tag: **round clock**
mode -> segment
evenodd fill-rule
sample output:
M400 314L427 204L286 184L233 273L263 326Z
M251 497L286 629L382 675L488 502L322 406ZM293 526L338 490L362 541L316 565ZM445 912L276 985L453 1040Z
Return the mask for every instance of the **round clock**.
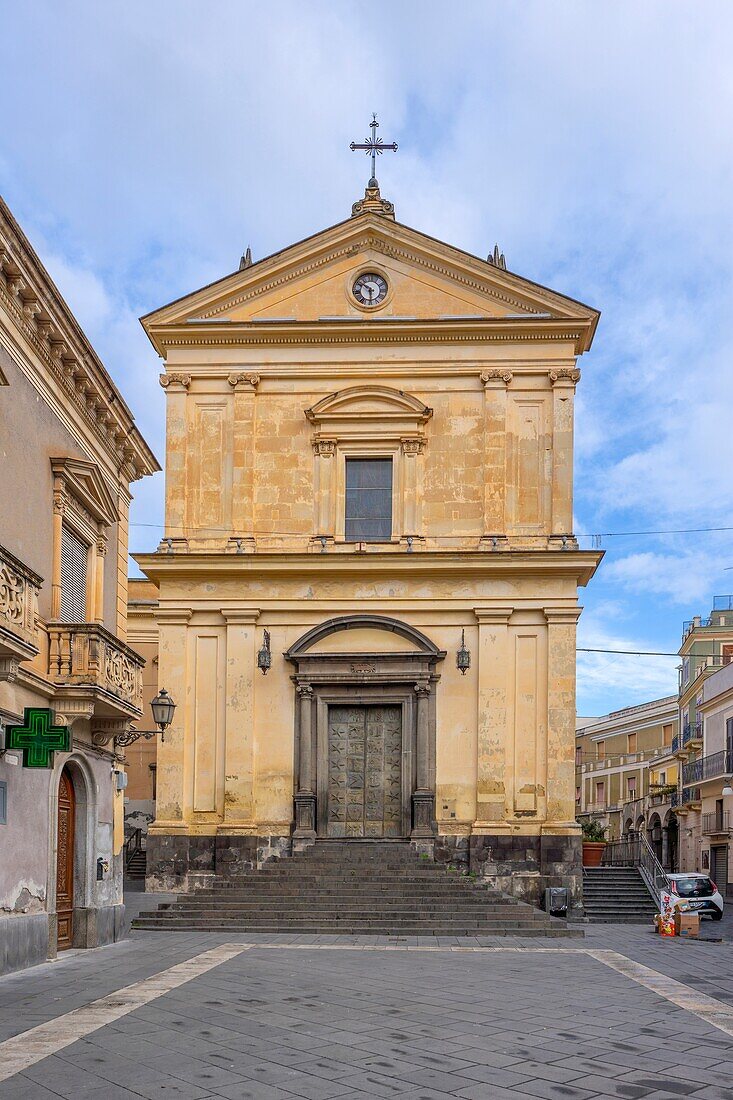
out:
M383 302L386 297L388 289L387 282L381 275L370 272L365 272L356 279L352 289L354 297L359 304L369 306L374 306Z

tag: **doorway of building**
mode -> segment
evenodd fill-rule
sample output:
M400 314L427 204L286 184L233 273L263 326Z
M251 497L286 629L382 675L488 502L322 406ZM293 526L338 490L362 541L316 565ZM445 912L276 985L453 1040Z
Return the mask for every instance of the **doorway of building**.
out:
M398 705L363 705L359 706L330 706L328 718L328 782L327 835L331 837L398 837L402 835L402 707Z
M727 893L728 883L728 845L719 845L711 848L710 870L711 876L716 884L719 892L725 898Z
M57 939L57 950L71 948L73 941L74 862L76 801L73 780L69 770L65 767L61 774L59 785L57 820L57 864L56 887Z

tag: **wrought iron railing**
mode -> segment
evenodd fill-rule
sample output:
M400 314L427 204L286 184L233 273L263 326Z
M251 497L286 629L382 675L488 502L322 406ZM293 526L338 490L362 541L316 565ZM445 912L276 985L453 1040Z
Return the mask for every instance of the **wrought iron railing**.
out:
M668 886L670 880L645 835L639 833L607 844L603 852L602 866L637 867L655 901L659 904L661 891Z
M681 742L683 746L688 744L692 736L692 725L688 722L684 724L682 732Z
M683 785L688 785L720 777L726 775L733 774L733 752L728 750L722 750L684 765L682 771L682 777Z
M701 801L701 795L700 788L696 787L685 787L682 792L682 805L686 805L691 803L695 803Z
M713 597L713 611L733 611L733 594L729 594L727 595Z
M670 798L670 805L672 809L676 809L680 804L680 795L678 790L676 790L671 793Z
M676 753L679 749L680 745L680 739L679 734L675 734L672 739L671 748L672 754Z
M729 811L706 812L702 816L702 831L703 835L726 834L730 832L730 818Z
M145 837L141 828L137 827L129 836L125 844L125 869L127 870L137 853L144 851L144 841Z

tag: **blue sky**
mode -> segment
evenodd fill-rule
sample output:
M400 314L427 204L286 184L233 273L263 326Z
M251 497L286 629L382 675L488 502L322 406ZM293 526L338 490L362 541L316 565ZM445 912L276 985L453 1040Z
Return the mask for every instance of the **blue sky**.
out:
M730 3L622 0L465 2L452 8L435 0L404 0L388 7L279 0L263 5L236 0L84 3L0 0L4 107L0 141L0 188L119 385L158 456L163 454L163 396L157 382L160 364L136 321L140 315L235 268L248 243L257 258L344 218L364 185L367 162L347 149L351 139L362 140L372 109L380 112L382 138L400 142L400 152L380 160L380 180L401 221L483 256L499 241L511 270L593 305L603 313L593 352L583 358L577 408L576 531L587 533L733 526L733 339L730 331L733 279L732 7ZM708 611L712 596L733 588L733 532L605 537L606 561L583 597L579 646L676 651L683 619ZM596 714L676 691L675 658L579 654L579 712ZM137 486L131 549L150 549L158 539L163 487L161 475Z

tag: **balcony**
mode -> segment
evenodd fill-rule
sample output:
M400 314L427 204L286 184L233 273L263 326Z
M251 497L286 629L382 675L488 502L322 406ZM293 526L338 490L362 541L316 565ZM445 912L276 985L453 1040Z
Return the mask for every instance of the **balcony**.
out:
M681 803L680 809L686 809L688 810L699 809L701 805L701 793L699 787L687 787L682 790Z
M730 824L729 811L704 813L702 816L702 834L707 836L722 835L727 835L731 832Z
M733 625L733 615L726 614L726 612L733 612L733 595L714 596L712 614L706 618L697 617L683 622L683 633L682 638L683 642L693 630L715 627L724 629Z
M142 717L142 671L145 661L133 650L100 625L89 623L53 623L49 625L50 649L50 675L58 687L54 698L58 708L70 722L76 717L89 718L95 743L101 745L128 728L130 722Z
M678 790L674 790L670 795L670 805L672 809L678 809L681 802L680 795Z
M37 640L37 594L43 582L41 578L5 549L0 546L0 680L14 680L17 676L19 664L36 656L39 651Z
M683 786L699 783L733 774L733 751L722 750L716 753L706 756L683 766L682 775Z
M680 738L679 734L675 734L672 739L671 746L671 751L672 755L676 755L679 750L680 746Z

